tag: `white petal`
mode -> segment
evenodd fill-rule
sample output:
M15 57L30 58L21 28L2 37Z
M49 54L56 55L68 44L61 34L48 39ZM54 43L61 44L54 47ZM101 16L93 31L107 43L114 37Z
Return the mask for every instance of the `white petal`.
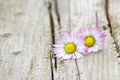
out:
M95 52L99 51L99 47L96 45L92 46L94 47L88 48L88 53Z
M74 53L72 56L72 59L76 59L76 57Z
M57 56L55 57L59 58L64 56L65 54L65 52L63 52L55 55Z
M98 45L96 45L94 46L95 50L93 51L97 51L96 52L100 50L102 50L102 46Z
M73 42L71 37L67 37L67 42Z
M69 59L73 56L72 55L66 54L61 58L65 59Z
M68 59L71 59L72 58L72 54L68 54Z
M83 40L80 41L79 39L75 38L73 40L76 45L81 45L83 43L81 41Z
M82 46L77 46L77 51L82 53L86 53L86 49L84 45Z
M65 52L63 48L54 48L53 50L54 54L58 54L64 52Z
M92 47L90 48L88 48L88 53L95 52L93 50L95 49Z
M76 58L83 58L83 55L78 52L75 52Z
M66 45L62 44L57 44L53 45L53 47L64 47Z

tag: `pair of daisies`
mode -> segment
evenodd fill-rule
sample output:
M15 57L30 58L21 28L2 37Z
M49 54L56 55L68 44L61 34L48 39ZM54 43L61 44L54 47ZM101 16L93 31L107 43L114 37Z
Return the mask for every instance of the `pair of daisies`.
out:
M53 46L53 52L57 58L68 59L74 59L83 58L83 55L95 52L97 52L103 49L105 36L104 32L102 31L103 30L97 27L96 28L89 26L87 26L82 28L78 31L73 33L67 32L62 33L55 41L55 44Z

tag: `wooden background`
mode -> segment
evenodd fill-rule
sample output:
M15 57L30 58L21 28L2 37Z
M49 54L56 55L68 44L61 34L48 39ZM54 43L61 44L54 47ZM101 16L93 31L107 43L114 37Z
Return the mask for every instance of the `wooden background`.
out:
M0 0L0 80L120 80L120 0ZM98 14L99 20L99 25L104 31L107 36L106 37L105 41L106 41L105 45L104 50L98 53L85 56L85 58L81 60L74 60L66 61L59 59L55 59L52 52L51 53L52 45L54 42L55 38L61 33L65 31L77 31L79 28L88 24L95 26L96 24L95 12L99 13Z

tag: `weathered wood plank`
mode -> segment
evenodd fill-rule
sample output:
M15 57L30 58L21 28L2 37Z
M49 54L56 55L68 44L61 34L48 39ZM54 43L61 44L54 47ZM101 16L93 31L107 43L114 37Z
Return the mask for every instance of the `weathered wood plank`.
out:
M92 55L87 56L82 60L77 60L77 64L74 60L69 61L65 61L58 59L57 62L57 70L54 70L55 78L55 80L118 80L117 75L116 76L117 72L116 71L118 67L117 58L117 54L114 47L114 41L110 33L110 26L108 26L108 22L106 10L106 5L107 7L105 0L67 0L55 0L58 4L58 12L56 16L56 12L53 11L54 22L55 26L55 35L58 36L59 34L60 33L66 31L76 31L81 27L86 25L87 24L91 24L89 25L95 26L96 24L95 12L99 13L98 14L99 20L99 25L100 27L105 29L104 31L106 34L107 35L105 40L106 42L104 49L104 50L95 54L90 54ZM53 4L55 3L54 1ZM54 10L55 6L53 9ZM103 27L104 26L106 27Z
M50 55L49 51L51 48L51 31L49 15L48 8L46 4L46 0L0 0L0 80L51 80L51 72Z
M55 28L54 26L55 32L55 36L56 38L59 34L60 33L66 31L70 31L69 20L69 13L68 9L69 10L68 8L71 6L68 6L68 1L58 0L54 0L57 2L53 2L52 6L53 5L54 6L53 9L53 16L54 22ZM78 70L76 66L76 62L73 60L69 61L65 61L58 59L57 62L57 69L54 69L54 79L57 80L79 80ZM56 11L60 11L58 9L59 9L64 11L62 12L60 12L60 13ZM65 14L61 14L61 13L65 12ZM60 18L60 23L59 20L59 16ZM57 6L59 8L57 9Z
M117 77L119 80L120 78L120 0L109 0L108 3L109 3L108 8L109 17L111 29L111 32L112 36L114 39L116 50L119 55L118 56L118 63L119 61L118 65L119 64L117 72L118 72Z

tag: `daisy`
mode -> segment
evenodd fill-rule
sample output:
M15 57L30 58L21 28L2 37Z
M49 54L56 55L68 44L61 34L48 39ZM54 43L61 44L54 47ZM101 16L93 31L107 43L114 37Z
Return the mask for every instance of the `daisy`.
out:
M87 49L83 46L81 45L84 45L82 39L78 38L75 33L65 32L63 33L55 40L55 44L53 46L53 51L55 55L57 58L68 59L72 59L83 58L83 55L80 53L86 53L87 51Z
M105 43L104 38L105 40L105 35L103 31L98 27L95 28L90 26L87 26L82 28L78 31L77 36L81 38L82 37L84 41L84 45L87 49L88 47L88 53L95 52L96 52L103 49L104 43Z

